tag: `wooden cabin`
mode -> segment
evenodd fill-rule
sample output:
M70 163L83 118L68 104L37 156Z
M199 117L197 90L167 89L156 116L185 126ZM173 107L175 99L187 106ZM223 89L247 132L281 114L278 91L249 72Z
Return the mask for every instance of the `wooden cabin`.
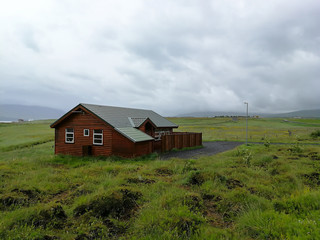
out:
M114 155L126 157L135 157L151 153L157 150L155 142L160 141L162 136L172 134L174 128L178 128L178 126L160 115L150 110L135 109L127 108L104 106L88 104L79 104L53 123L50 127L55 129L55 154L62 154L80 156L92 155L93 156L107 156Z

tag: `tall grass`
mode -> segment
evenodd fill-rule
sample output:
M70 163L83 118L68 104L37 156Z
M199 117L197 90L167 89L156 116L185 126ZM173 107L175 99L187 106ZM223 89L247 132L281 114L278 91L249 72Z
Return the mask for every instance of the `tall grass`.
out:
M12 141L1 145L8 147L26 143L25 147L11 148L1 152L0 165L0 239L7 239L231 239L318 239L320 230L320 191L320 145L302 145L301 141L285 145L243 145L233 150L213 156L204 156L198 159L178 159L160 160L156 154L134 159L95 157L85 157L57 156L53 154L52 142L30 145L35 139L27 137L19 143L11 136ZM37 140L50 133L50 129L47 133L40 131ZM14 129L4 131L15 133Z

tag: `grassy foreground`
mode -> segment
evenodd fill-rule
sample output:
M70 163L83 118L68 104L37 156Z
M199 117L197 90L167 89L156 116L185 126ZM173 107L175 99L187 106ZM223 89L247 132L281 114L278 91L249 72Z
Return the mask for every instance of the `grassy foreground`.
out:
M0 124L0 239L162 239L320 239L320 145L302 145L304 140L285 145L271 145L267 143L260 145L241 146L231 151L209 157L202 157L196 160L184 160L180 159L160 160L154 155L130 160L118 158L82 158L66 156L53 156L53 131L48 128L48 121L29 124ZM307 131L315 130L313 126L304 126ZM319 143L319 137L311 140ZM201 126L205 135L207 128ZM181 121L190 121L185 119L175 119ZM192 127L185 124L185 128Z

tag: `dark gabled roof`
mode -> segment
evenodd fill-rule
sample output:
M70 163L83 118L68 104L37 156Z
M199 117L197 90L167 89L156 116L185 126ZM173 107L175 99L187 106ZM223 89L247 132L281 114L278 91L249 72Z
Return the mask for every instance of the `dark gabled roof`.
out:
M67 117L73 112L81 106L101 119L113 127L121 134L129 139L134 142L148 141L154 138L135 128L139 127L148 119L157 127L168 127L177 128L178 126L166 119L160 115L150 110L137 109L117 107L105 106L89 104L85 104L81 103L70 111L64 115L52 124L51 123L51 127L54 127L62 121Z
M96 115L100 118L116 128L133 127L138 127L148 118L153 122L156 127L170 127L177 128L178 126L160 115L150 110L137 109L129 108L116 107L96 105L90 104L83 104L83 103L79 105L81 105Z

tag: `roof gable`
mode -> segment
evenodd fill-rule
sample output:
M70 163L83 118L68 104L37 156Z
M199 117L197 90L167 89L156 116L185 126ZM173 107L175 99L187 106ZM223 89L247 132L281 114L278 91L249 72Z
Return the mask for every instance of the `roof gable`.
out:
M102 123L104 123L103 119L99 118L100 117L96 115L91 113L91 112L87 110L80 104L79 104L66 113L61 117L54 122L49 126L52 128L54 128L62 122L73 114L89 113L93 115L95 117L101 119Z
M132 127L136 127L136 128L141 126L145 120L149 119L147 118L136 118L128 117L130 124L131 122Z
M177 128L178 126L160 115L150 110L138 109L126 108L118 107L104 106L88 104L79 104L90 111L109 124L116 128L133 127L138 127L148 118L153 122L156 127L170 127Z

